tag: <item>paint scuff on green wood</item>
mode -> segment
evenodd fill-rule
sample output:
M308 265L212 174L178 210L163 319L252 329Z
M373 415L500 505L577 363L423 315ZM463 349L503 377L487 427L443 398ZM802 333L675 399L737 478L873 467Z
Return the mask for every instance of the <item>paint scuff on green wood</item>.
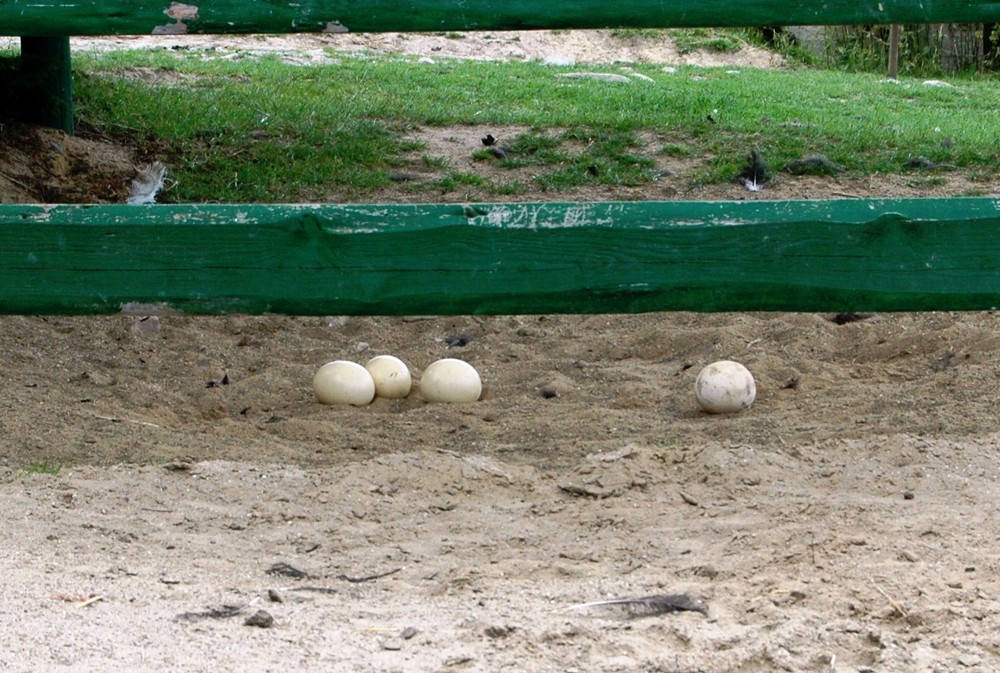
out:
M619 313L670 310L717 311L789 310L794 311L963 310L1000 307L1000 201L987 198L802 201L370 205L0 206L0 312L18 314L114 313L134 305L155 305L192 313L385 314Z

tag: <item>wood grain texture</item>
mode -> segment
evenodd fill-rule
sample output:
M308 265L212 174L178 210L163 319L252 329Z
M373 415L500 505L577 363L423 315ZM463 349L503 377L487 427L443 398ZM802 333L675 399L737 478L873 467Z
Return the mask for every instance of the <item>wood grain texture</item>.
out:
M0 206L0 312L19 314L116 313L131 303L159 303L173 310L201 313L374 314L478 314L765 310L816 311L966 310L1000 307L1000 202L994 198L757 202L669 202L532 204L283 206L277 205L101 206Z
M80 35L176 33L273 33L339 31L359 32L469 30L504 30L623 27L661 27L978 22L1000 20L1000 0L850 0L762 2L758 0L702 0L698 1L636 0L615 3L604 0L549 1L525 0L490 1L484 0L305 0L298 2L271 0L206 0L202 2L127 2L100 0L0 0L0 35Z

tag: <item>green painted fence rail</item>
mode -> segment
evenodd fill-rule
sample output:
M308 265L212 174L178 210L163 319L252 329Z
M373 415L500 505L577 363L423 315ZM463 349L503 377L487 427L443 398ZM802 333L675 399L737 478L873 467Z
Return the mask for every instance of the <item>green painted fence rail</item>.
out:
M23 74L5 88L22 100L25 120L73 132L74 127L69 37L91 35L157 35L250 33L475 31L623 27L692 27L920 23L967 23L1000 21L1000 0L784 0L776 3L757 0L633 0L612 3L605 0L505 0L301 0L205 0L201 2L123 2L119 0L0 0L0 35L22 36Z
M374 314L390 315L639 312L666 310L898 311L991 309L1000 306L1000 200L986 198L801 201L366 205L0 206L0 312L14 314L84 314L172 310L195 313Z
M992 22L1000 20L1000 0L787 0L772 2L761 0L633 0L612 3L607 0L377 0L303 0L295 3L282 0L204 0L200 2L129 2L105 0L0 0L0 35L136 35L160 33L277 33L334 31L391 32L630 27L693 27L789 25Z

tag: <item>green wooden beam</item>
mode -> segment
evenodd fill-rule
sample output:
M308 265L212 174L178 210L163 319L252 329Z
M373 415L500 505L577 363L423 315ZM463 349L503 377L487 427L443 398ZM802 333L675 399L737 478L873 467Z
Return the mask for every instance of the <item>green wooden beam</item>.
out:
M380 314L474 314L766 310L813 311L968 310L1000 307L1000 200L987 198L765 202L670 202L455 205L372 205L0 206L0 312L16 314L78 314L119 312L133 304L159 304L162 308L195 313Z
M657 27L991 22L1000 20L1000 0L785 0L777 3L758 0L631 0L622 3L603 0L505 0L313 0L293 3L281 0L205 0L201 2L127 2L104 0L68 2L61 0L0 0L0 35L81 35L179 33L271 33L341 31L357 32L587 28L630 26Z
M758 0L631 0L617 3L604 0L506 0L311 0L291 3L284 0L205 0L201 2L127 2L104 0L0 0L0 35L23 36L23 55L28 66L43 66L41 81L28 74L20 80L51 104L42 104L30 98L23 105L29 120L44 119L46 124L72 132L72 104L68 36L107 35L345 32L504 30L622 27L655 27L1000 22L1000 0L786 0L777 3Z
M72 84L70 42L68 37L35 37L21 38L20 81L21 108L25 121L62 130L71 135L74 130L74 111L72 95Z

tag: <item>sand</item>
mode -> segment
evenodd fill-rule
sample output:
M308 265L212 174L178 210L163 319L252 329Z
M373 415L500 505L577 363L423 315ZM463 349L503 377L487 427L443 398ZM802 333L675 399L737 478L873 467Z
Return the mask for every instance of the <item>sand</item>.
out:
M872 314L839 324L830 314L690 314L458 317L0 317L0 476L0 513L6 522L0 563L6 605L0 627L0 669L11 671L588 671L737 672L994 671L1000 669L1000 639L997 385L1000 380L1000 316L988 313ZM479 369L485 388L482 400L466 405L428 404L419 393L358 408L318 405L309 384L315 370L330 359L365 360L383 352L403 358L418 381L425 366L442 356L463 358ZM721 358L742 361L756 376L759 397L745 412L715 417L698 409L692 389L700 367ZM702 600L707 609L629 618L618 609L571 607L604 599L683 594ZM448 337L467 334L467 345L448 348Z

